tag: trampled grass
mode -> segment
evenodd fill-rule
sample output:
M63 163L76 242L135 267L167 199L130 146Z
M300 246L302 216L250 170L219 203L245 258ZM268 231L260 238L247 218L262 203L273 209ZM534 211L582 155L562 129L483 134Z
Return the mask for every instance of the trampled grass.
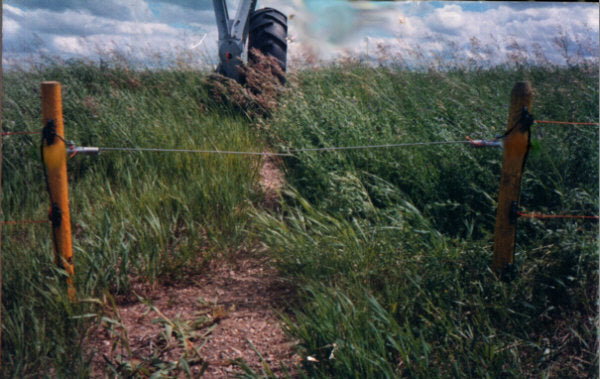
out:
M146 283L182 277L187 272L199 271L210 259L245 245L264 244L271 261L298 291L291 314L283 316L303 358L303 372L309 377L486 376L594 375L597 371L597 224L581 221L519 221L515 279L503 283L489 270L501 159L500 149L476 149L463 144L300 154L282 160L287 182L281 213L259 209L258 158L180 154L104 152L98 157L77 156L68 162L75 250L76 284L82 302L72 305L63 290L63 273L54 268L48 225L3 227L3 376L88 376L90 368L82 344L106 294L129 294L133 280ZM84 146L149 147L262 151L267 140L271 149L341 146L491 138L505 129L510 91L516 81L530 80L536 91L532 113L539 119L598 121L598 67L545 68L509 67L481 70L410 72L397 68L372 68L352 63L289 74L288 87L277 109L258 108L251 121L238 100L222 103L226 90L215 97L206 73L182 70L140 71L77 62L5 74L4 130L40 130L41 114L38 87L42 80L62 81L66 137ZM555 213L598 214L598 127L533 125L534 146L525 167L521 204L525 210ZM39 155L38 136L5 137L2 204L5 220L46 218L48 205Z

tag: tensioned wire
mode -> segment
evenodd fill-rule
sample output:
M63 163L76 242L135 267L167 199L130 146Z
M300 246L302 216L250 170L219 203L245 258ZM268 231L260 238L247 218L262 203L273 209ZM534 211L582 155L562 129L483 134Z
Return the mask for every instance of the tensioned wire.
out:
M293 153L308 152L324 152L348 150L373 149L419 146L429 146L457 144L468 144L476 147L491 146L490 142L496 142L502 137L498 137L488 141L475 141L471 139L466 140L421 142L390 144L366 145L347 146L312 148L306 148L290 149L285 152L274 153L272 152L254 152L242 151L220 150L180 149L158 148L124 147L97 147L98 151L142 152L160 152L183 153L199 153L218 154L241 155L266 156L294 156ZM519 216L526 218L570 218L593 219L597 220L599 216L563 215L547 215L535 213L530 214L526 214L519 212ZM23 220L21 221L6 221L0 222L1 225L43 223L49 221L43 220ZM68 142L61 136L56 136L66 144L75 147L72 143Z
M294 153L307 152L322 152L348 150L372 149L391 148L399 147L422 146L460 144L473 144L473 142L468 140L462 141L443 141L423 142L371 145L346 146L332 147L290 149L284 152L252 152L242 151L220 150L206 150L184 149L153 148L119 147L97 147L101 151L113 151L136 152L168 152L191 153L202 153L219 154L242 155L271 156L293 156Z
M374 149L386 148L435 145L460 144L470 144L477 147L493 146L487 142L494 142L501 138L497 138L487 141L474 141L470 139L463 141L445 141L423 142L392 144L329 147L313 148L304 148L290 149L283 152L257 152L218 150L179 149L163 148L118 147L99 147L97 151L146 152L161 152L184 153L197 153L239 155L262 156L292 156L296 153L305 152L323 152L349 150ZM577 122L546 120L534 120L535 123L548 124L592 125L597 125L600 123L590 122ZM40 132L32 131L18 131L14 132L3 132L1 136L10 135L21 135L40 134ZM69 144L65 139L59 136L66 144ZM70 145L74 147L72 143Z
M113 147L98 147L98 151L142 152L159 152L182 153L204 153L219 154L242 155L267 156L293 156L294 153L305 152L322 152L346 150L373 149L419 146L438 145L461 144L473 144L473 140L466 140L462 141L445 141L423 142L371 145L348 146L334 147L312 148L290 149L286 152L275 153L269 152L258 152L219 150L178 149L160 148ZM0 225L9 225L32 224L48 223L50 220L22 220L12 221L0 221ZM68 146L75 147L73 144L67 141L61 136L56 134L56 136Z
M391 144L369 145L347 146L312 148L304 148L290 149L284 152L272 153L274 152L252 152L232 151L210 150L177 149L155 148L136 148L114 147L99 147L99 151L121 151L138 152L142 151L153 152L169 152L192 153L204 153L219 154L242 155L269 156L293 156L294 153L307 152L323 152L349 150L374 149L417 146L445 145L452 144L470 144L477 147L486 146L486 142L495 142L503 137L497 137L497 138L479 143L472 140L454 141L444 141L422 142ZM589 122L550 121L550 120L535 120L533 122L549 124L595 125L599 123Z

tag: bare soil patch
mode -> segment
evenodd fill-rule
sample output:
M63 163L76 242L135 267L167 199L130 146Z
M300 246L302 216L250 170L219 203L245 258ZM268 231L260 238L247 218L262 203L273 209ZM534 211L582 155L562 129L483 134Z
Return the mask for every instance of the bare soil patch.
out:
M103 322L90 339L90 343L95 351L94 365L94 377L100 377L110 372L110 365L117 369L120 364L129 364L140 377L166 367L171 374L186 376L179 360L184 358L193 374L205 378L226 378L242 372L236 361L243 360L250 368L260 373L264 363L254 350L258 351L276 376L284 376L280 363L291 369L290 375L297 360L293 352L293 343L287 339L276 312L283 309L283 301L291 295L291 291L277 278L275 272L257 258L241 257L234 262L214 262L204 274L188 278L185 283L162 284L140 296L135 302L124 298L116 304L116 309L109 313L110 322ZM123 365L121 373L127 373Z
M103 377L115 371L125 376L145 377L162 370L166 376L185 377L222 378L232 377L242 373L240 361L260 374L267 364L275 376L295 375L298 358L293 352L294 342L289 340L282 329L277 312L282 311L285 303L294 294L277 276L275 271L262 260L242 251L232 259L212 261L206 271L175 283L161 283L152 288L140 283L134 285L133 295L117 298L101 324L90 333L87 343L90 353L94 352L92 377ZM273 209L279 205L279 194L283 181L281 172L272 158L266 158L261 169L261 185L265 194L264 206ZM281 363L290 371L282 370Z
M279 168L280 164L278 157L267 156L263 159L260 174L260 184L265 195L262 206L267 209L275 210L279 210L280 208L281 189L283 185L283 174Z

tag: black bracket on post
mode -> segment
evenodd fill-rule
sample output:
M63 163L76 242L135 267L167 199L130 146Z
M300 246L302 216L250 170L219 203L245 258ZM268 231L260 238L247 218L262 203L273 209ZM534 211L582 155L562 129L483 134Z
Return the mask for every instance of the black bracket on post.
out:
M512 203L511 201L511 205L509 217L509 221L511 225L514 225L519 217L520 217L519 212L520 210L518 206L518 202L517 201L513 201Z
M62 220L62 213L57 203L52 203L52 206L49 215L49 219L51 222L53 228L57 228L60 227Z
M533 125L534 121L534 117L529 112L527 108L528 107L523 107L523 109L521 115L521 130L523 131L527 131Z
M51 119L46 122L46 124L42 130L42 137L44 141L45 141L47 146L54 144L56 135L56 126L54 120Z

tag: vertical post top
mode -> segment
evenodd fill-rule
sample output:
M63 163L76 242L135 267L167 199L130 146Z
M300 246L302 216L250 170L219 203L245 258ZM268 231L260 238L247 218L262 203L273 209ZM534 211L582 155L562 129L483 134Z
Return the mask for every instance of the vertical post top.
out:
M525 97L532 96L533 92L530 82L526 81L522 81L516 83L512 90L511 95L512 98L519 97Z
M57 99L60 103L60 99L61 87L60 82L54 81L45 81L41 83L42 101L51 104L56 100L50 100L50 98Z
M509 113L509 117L507 126L507 130L516 128L522 121L522 112L525 107L530 113L531 111L533 94L533 90L529 81L520 81L515 84L511 92L510 108ZM527 135L527 145L530 138ZM512 136L507 136L507 138L514 137L514 132ZM526 127L523 131L528 130Z
M64 138L64 131L62 109L61 87L59 82L52 81L41 82L42 121L45 127L50 119L54 124L54 133ZM59 145L63 144L62 140ZM64 150L61 154L64 155Z

